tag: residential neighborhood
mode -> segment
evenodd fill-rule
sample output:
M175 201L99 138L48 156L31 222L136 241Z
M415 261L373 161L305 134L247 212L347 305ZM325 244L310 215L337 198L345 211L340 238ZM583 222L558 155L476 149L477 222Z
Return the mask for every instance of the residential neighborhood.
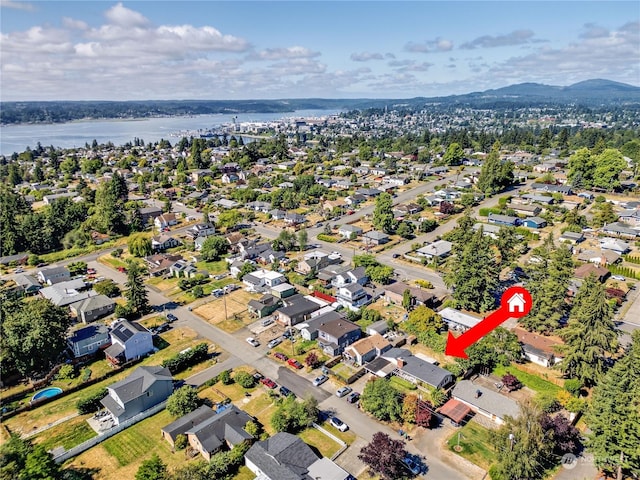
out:
M442 478L563 478L560 458L590 456L593 435L612 435L592 412L618 419L629 417L602 400L639 347L640 214L637 137L624 142L607 130L579 121L571 131L523 111L535 126L526 149L508 131L461 145L439 127L412 132L425 113L359 112L357 122L345 115L230 126L218 135L122 146L95 144L74 150L78 168L61 168L72 159L70 150L55 153L65 159L59 167L45 148L31 160L18 156L21 177L3 187L2 196L18 226L2 226L12 243L3 247L0 261L3 308L2 441L29 441L63 471L91 470L94 479L138 478L136 472L160 466L177 477L194 471L203 478L265 479ZM473 335L500 306L501 295L509 287L523 287L531 294L532 306L521 295L508 300L513 316L475 339L463 354L453 355L446 347L451 340ZM493 476L512 467L503 450L544 443L548 447L525 451L538 468L537 476ZM396 441L400 452L391 475L369 453ZM617 463L594 463L583 468L589 478L612 473ZM382 142L383 125L402 143ZM56 225L50 240L42 241L42 225ZM637 456L620 467L632 479ZM253 142L239 142L249 132L267 132ZM612 169L607 179L597 178L597 165ZM523 422L536 422L533 434Z

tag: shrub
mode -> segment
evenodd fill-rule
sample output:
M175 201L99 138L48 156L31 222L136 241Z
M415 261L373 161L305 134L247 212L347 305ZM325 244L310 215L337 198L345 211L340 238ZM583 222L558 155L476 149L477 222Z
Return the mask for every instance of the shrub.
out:
M569 379L565 381L564 388L572 395L576 397L579 396L582 386L580 380L576 379Z
M76 406L78 411L80 415L91 413L98 411L101 407L100 400L107 395L107 388L102 388L91 396L90 397L82 398L77 401Z
M75 369L72 365L68 364L64 364L60 369L57 374L57 379L60 380L65 380L72 379L75 375Z
M507 372L502 378L502 382L505 387L509 392L517 390L521 388L522 384L517 377Z
M535 403L537 403L540 409L545 413L552 413L557 411L561 408L561 404L553 393L547 392L539 392L534 398Z
M172 374L178 373L206 359L208 355L208 343L201 343L185 352L180 353L162 362L162 366L168 368Z
M418 279L413 282L418 286L427 289L432 289L434 288L432 283L430 281L419 279Z
M241 371L234 374L234 381L238 384L244 388L252 388L255 384L255 378L247 372Z
M480 216L488 217L490 213L497 214L501 214L502 210L499 208L482 208L478 211Z
M178 434L176 437L174 444L176 449L178 450L182 450L186 448L188 444L188 440L186 436L183 434Z
M226 370L222 372L221 372L218 377L221 382L225 385L229 385L229 384L233 383L233 379L232 379L230 374L230 370Z
M334 237L330 235L324 234L318 234L317 237L318 240L324 241L330 243L336 243L337 241L338 240Z

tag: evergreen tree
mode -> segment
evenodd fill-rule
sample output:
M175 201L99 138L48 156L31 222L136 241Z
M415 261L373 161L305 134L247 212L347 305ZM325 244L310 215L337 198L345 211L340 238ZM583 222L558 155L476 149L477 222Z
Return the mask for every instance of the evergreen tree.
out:
M445 239L453 244L452 249L454 253L459 253L469 242L474 233L473 226L476 222L476 220L472 215L472 210L468 208L458 220L456 227L444 236Z
M491 241L488 237L484 237L481 228L471 236L466 245L457 247L462 249L449 262L450 270L445 276L445 283L450 287L454 288L453 297L458 307L477 312L485 312L495 307L497 289L499 284L497 263L490 247Z
M568 308L565 297L573 271L573 263L570 250L563 246L555 247L551 234L540 249L536 249L535 254L540 262L531 264L529 281L527 287L532 296L533 304L530 313L519 321L526 330L549 334L559 327L560 322L566 315Z
M513 183L513 163L509 161L502 162L500 159L500 143L496 141L491 151L483 163L477 186L484 194L491 195L501 191L508 186Z
M396 221L392 212L393 204L392 197L387 193L382 193L376 198L376 202L373 214L373 225L376 229L388 234L395 232L396 226Z
M62 478L60 467L53 459L52 455L41 445L36 445L31 452L27 455L24 469L21 473L18 478L26 480L54 480Z
M497 455L498 462L492 470L496 475L491 474L492 478L498 478L508 480L529 480L545 478L545 470L549 465L549 458L553 449L553 441L551 431L545 432L541 425L542 413L532 404L523 404L521 408L520 416L514 419L507 416L504 423L493 437Z
M143 315L148 312L149 308L148 293L144 285L143 279L142 277L144 272L141 266L135 261L128 262L127 281L125 284L126 289L124 295L127 300L127 307L133 312L139 315Z
M594 389L591 407L586 416L586 422L591 432L588 436L587 447L594 456L597 466L610 474L616 473L618 480L627 476L637 478L640 474L640 410L638 406L640 395L640 331L636 330L632 334L632 342L627 352L603 378L599 385Z
M575 297L568 326L559 333L566 344L565 357L560 365L563 372L566 376L580 380L585 386L593 386L599 382L606 370L607 366L606 355L611 356L617 350L617 331L612 320L613 314L605 296L604 286L598 282L594 275L590 275L584 281Z

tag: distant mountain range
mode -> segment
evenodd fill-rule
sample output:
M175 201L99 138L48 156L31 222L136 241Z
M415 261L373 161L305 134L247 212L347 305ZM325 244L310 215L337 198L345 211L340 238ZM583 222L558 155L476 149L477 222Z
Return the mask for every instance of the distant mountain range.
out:
M0 124L33 123L55 123L83 119L110 118L136 118L166 115L191 115L225 113L284 113L307 109L336 110L346 110L390 107L421 108L427 106L434 108L454 108L463 106L473 108L510 108L544 106L562 106L577 105L600 108L615 107L626 105L640 108L640 87L602 79L585 80L565 87L531 83L525 83L479 92L441 97L419 97L408 99L324 99L320 98L279 100L196 100L138 101L89 101L17 102L0 102Z

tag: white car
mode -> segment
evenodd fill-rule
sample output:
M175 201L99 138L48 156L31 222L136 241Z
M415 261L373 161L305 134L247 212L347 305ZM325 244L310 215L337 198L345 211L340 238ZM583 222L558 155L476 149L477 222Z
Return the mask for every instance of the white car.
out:
M258 347L260 344L259 342L252 337L249 337L246 339L247 343L248 343L254 347Z
M336 391L336 396L341 397L343 397L352 391L352 388L346 386L341 388Z
M330 424L337 429L342 432L344 432L348 430L349 429L348 425L341 421L339 418L335 417L331 417L329 421Z
M625 281L627 279L623 276L619 275L612 275L611 278L615 280L621 281Z
M273 348L281 343L282 343L282 338L278 337L277 337L268 342L268 348Z

